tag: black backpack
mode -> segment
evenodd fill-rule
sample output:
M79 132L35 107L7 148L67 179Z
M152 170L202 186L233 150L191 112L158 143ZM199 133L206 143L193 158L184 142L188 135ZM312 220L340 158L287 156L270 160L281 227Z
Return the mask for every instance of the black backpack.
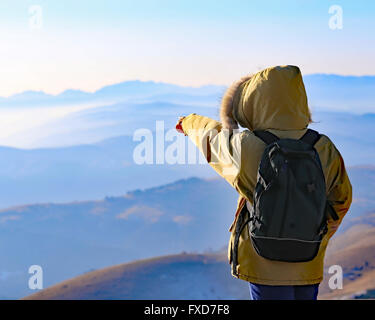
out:
M327 230L327 213L331 215L333 219L337 220L338 216L327 200L325 178L319 156L313 145L319 140L321 134L309 128L301 139L281 139L267 131L254 131L254 134L267 144L258 168L257 183L255 188L253 206L250 205L249 233L253 246L258 254L267 259L289 262L300 262L312 260L318 252L321 241Z

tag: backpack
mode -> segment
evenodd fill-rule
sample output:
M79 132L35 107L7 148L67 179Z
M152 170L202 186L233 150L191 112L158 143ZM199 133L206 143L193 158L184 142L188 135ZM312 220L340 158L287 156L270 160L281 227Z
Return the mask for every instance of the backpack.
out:
M266 259L289 262L302 262L312 260L317 254L323 237L327 231L327 212L331 215L333 219L337 220L338 216L327 200L325 178L319 156L313 145L319 140L321 134L309 128L301 139L280 139L269 131L254 131L255 135L267 144L263 154L257 171L257 183L254 191L253 206L247 204L248 209L250 206L248 228L252 244L257 253Z

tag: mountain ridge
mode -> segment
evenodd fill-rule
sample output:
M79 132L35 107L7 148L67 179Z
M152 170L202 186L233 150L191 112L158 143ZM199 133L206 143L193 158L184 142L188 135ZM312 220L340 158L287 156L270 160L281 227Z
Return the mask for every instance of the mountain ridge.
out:
M227 260L226 251L221 252L201 254L182 253L133 261L86 273L59 283L23 298L27 300L68 299L128 299L132 300L145 299L249 299L246 282L234 278L230 273L230 267ZM336 299L374 298L373 294L375 287L375 227L369 228L367 233L363 233L363 228L355 227L342 235L331 240L329 244L325 260L324 279L320 285L319 300ZM332 265L338 265L342 267L344 272L344 284L342 290L331 290L328 285L330 275L327 268ZM349 236L352 242L350 248L339 243Z
M85 90L69 88L64 90L59 93L53 94L47 93L41 90L27 90L12 94L6 97L2 96L1 95L0 99L10 99L22 97L23 95L52 97L66 96L72 93L76 93L82 95L89 95L109 90L111 88L117 88L125 86L132 86L141 84L148 85L167 85L176 88L216 90L219 89L221 90L228 86L224 85L220 85L208 84L197 86L186 85L182 85L160 81L144 80L134 79L132 80L127 80L110 84L104 85L97 89L93 91L85 91ZM343 75L331 73L313 73L311 74L307 74L302 77L305 79L320 79L325 78L338 81L336 80L369 81L375 85L375 75Z

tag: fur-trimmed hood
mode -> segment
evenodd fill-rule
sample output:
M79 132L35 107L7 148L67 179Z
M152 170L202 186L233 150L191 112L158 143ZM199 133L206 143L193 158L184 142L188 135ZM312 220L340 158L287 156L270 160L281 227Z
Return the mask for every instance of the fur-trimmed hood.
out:
M228 88L222 99L220 113L221 121L224 128L233 129L238 128L238 124L251 130L265 130L269 129L286 130L297 130L306 128L311 121L311 114L307 102L307 98L300 70L298 67L288 65L268 68L253 75L246 76L235 82Z

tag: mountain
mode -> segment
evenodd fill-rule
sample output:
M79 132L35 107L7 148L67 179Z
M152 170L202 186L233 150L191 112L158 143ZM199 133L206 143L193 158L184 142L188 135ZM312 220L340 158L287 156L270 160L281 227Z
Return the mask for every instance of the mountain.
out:
M0 208L36 202L63 202L102 198L108 195L116 196L137 188L148 188L192 176L205 178L217 176L209 166L202 163L188 164L188 157L195 151L194 159L198 160L198 153L190 140L182 135L178 135L174 129L167 131L174 126L179 114L188 114L194 111L214 117L214 109L206 107L185 106L186 113L182 111L182 106L169 103L149 103L129 106L118 105L105 109L101 108L83 111L47 125L58 128L63 128L64 134L56 133L52 135L50 128L44 127L41 131L46 138L38 137L44 141L73 141L81 136L83 140L87 139L91 143L72 146L48 148L20 149L0 146L0 186L2 190L0 197ZM329 136L343 155L346 166L350 167L367 165L371 167L375 153L375 143L373 135L369 134L375 124L375 114L355 115L344 113L327 113L315 113L314 118L316 122L311 127ZM156 164L156 157L151 164L138 165L133 158L134 150L144 141L146 134L150 137L152 153L154 157L157 149L156 120L163 120L164 130L158 130L164 143L160 150L164 154L174 146L179 145L175 161L181 155L182 163L172 163ZM353 178L358 182L355 186L368 193L374 188L366 188L353 170ZM92 137L108 136L109 138L93 143ZM113 132L119 133L126 131L129 135L110 137ZM136 142L136 132L142 133L140 140ZM86 121L102 125L85 125ZM22 135L23 141L33 133ZM370 176L370 185L373 176L368 169ZM111 119L121 119L113 123Z
M355 115L343 112L313 112L313 121L315 121L310 127L330 137L342 154L347 165L354 165L373 164L372 158L375 153L375 144L371 133L374 127L375 121L375 114L371 113L359 115Z
M132 81L108 86L93 93L69 90L55 96L39 92L26 92L7 98L0 98L0 123L2 130L0 137L0 207L0 251L6 259L0 260L0 296L7 298L26 296L32 292L25 287L29 277L28 268L31 264L40 264L45 271L45 285L49 286L91 270L131 261L181 252L202 253L223 248L230 237L227 229L231 222L237 198L236 192L207 165L202 163L188 164L187 159L194 148L182 134L176 138L173 128L178 117L194 112L218 119L219 100L225 88L216 86L190 88L160 83ZM305 76L307 90L313 92L309 99L315 122L311 127L329 135L342 153L353 185L354 199L352 207L337 236L358 224L372 225L371 215L375 207L375 179L373 130L375 121L375 113L361 113L373 105L373 78L339 77L332 75ZM165 130L161 130L165 144L160 153L176 155L172 160L184 159L184 164L172 163L137 165L134 157L134 151L147 138L135 139L135 132L145 132L151 137L152 155L156 154L156 122L162 119ZM170 147L177 141L183 145L180 159ZM347 91L358 97L358 105L348 96Z
M172 254L184 251L198 253L216 251L226 247L229 237L228 228L232 221L237 200L237 192L221 178L207 179L190 178L153 188L128 192L121 196L106 197L101 200L81 201L62 203L44 203L12 207L0 210L0 252L8 259L0 261L0 296L11 297L19 297L32 293L25 287L28 277L27 270L30 265L37 264L42 265L46 275L45 285L49 286L91 270L140 259ZM357 225L375 226L371 215L375 208L374 197L374 188L367 188L375 183L369 179L374 176L375 168L357 167L349 171L354 184L354 202L335 238ZM367 185L360 182L363 177L367 177Z
M245 283L232 277L230 273L230 268L224 255L214 254L182 254L137 261L119 265L87 273L74 279L68 280L24 298L33 300L62 299L190 299L248 299L248 288Z
M6 259L0 260L0 270L4 275L0 280L0 296L13 297L23 296L31 292L25 285L29 277L27 270L31 264L41 264L46 275L44 285L49 286L87 271L133 260L185 251L190 252L201 252L218 250L226 246L229 239L228 229L233 217L237 199L236 191L223 180L213 179L206 180L191 178L162 186L144 190L137 190L118 197L107 197L102 200L56 204L49 203L15 207L0 211L0 251Z
M361 218L357 218L354 222L352 219L352 227L336 236L328 248L327 252L325 280L321 286L321 298L328 299L375 298L374 290L375 288L375 210ZM333 265L338 265L342 267L344 276L343 289L339 290L331 290L328 285L328 280L330 276L327 272L328 267Z
M152 164L136 164L133 155L135 149L142 141L134 141L132 136L125 136L110 138L95 144L56 148L49 148L28 150L5 147L0 147L0 187L2 191L0 195L0 209L12 206L36 203L81 201L91 199L100 199L108 195L119 196L129 191L140 188L148 188L195 176L203 178L209 178L219 176L206 164L198 161L198 152L189 139L181 135L179 139L181 148L178 152L182 154L183 163L172 163L156 164L156 157ZM368 165L368 169L354 169L364 167L359 165L353 166L350 160L363 154L363 163L371 164L371 151L375 145L369 144L367 150L365 144L354 147L349 143L350 139L345 139L339 148L345 160L346 166L350 167L350 178L354 180L356 198L367 198L371 203L375 200L373 189L363 184L364 179L368 180L367 185L373 186L375 167ZM152 151L155 156L156 149L156 134L149 131L152 141ZM177 142L165 140L164 153ZM194 153L195 163L189 164L187 158Z
M350 210L350 216L349 213L346 219L347 222L343 221L343 228L350 227L350 220L361 216L365 216L369 214L374 210L375 206L375 166L355 166L347 168L349 178L351 182L353 191L353 201Z
M331 74L314 74L304 76L304 80L310 107L334 111L341 111L353 113L365 113L374 112L375 90L375 76L346 76Z
M24 298L34 300L65 299L123 299L127 300L150 299L250 299L246 282L233 278L230 274L230 270L225 253L218 254L181 254L136 261L86 273L35 293ZM320 287L319 300L334 299L375 298L375 238L375 228L364 225L359 225L353 227L341 235L332 239L328 247L325 263L325 275ZM340 265L344 272L344 284L342 290L330 290L328 286L329 276L327 269L333 265ZM375 222L375 214L371 217Z
M16 107L51 106L81 103L94 101L111 102L129 101L140 98L143 99L159 100L158 97L164 96L175 95L175 98L180 97L179 102L183 103L181 98L192 97L211 97L211 102L216 103L215 99L223 94L224 86L209 85L198 87L184 87L172 84L158 82L133 80L108 85L94 92L86 92L79 90L68 90L56 95L47 94L41 91L28 91L16 94L6 98L0 98L0 107ZM304 76L304 81L310 104L313 108L321 108L333 111L346 111L354 113L360 113L373 112L373 102L375 99L374 87L375 89L375 76L347 76L331 74L311 74Z
M167 129L173 127L178 117L194 112L218 119L220 100L225 90L223 86L184 87L165 83L134 81L128 81L107 86L92 93L75 90L67 90L57 95L29 91L6 98L0 98L0 124L4 128L0 138L0 145L22 148L61 147L93 143L116 136L132 135L136 129L143 128L154 130L156 120L163 120ZM306 75L304 79L314 120L319 122L317 126L332 135L338 135L339 142L355 148L359 152L357 158L351 157L351 165L363 163L367 156L363 149L370 149L373 155L373 139L367 134L374 124L374 101L375 95L374 76L359 77L317 74L315 75ZM344 127L344 131L335 129L337 124L340 129Z
M95 101L99 101L104 104L107 103L113 103L121 101L130 101L140 99L154 100L162 96L172 95L175 99L179 97L184 98L190 97L192 99L211 97L212 98L222 93L226 88L222 86L209 85L198 87L186 87L160 82L133 80L135 81L127 81L106 86L94 92L86 92L79 90L70 89L56 95L47 94L41 91L27 91L16 94L6 98L0 98L0 107L48 107L73 104L86 103Z
M140 165L134 162L133 153L140 141L133 141L132 137L124 136L108 139L96 144L57 148L24 150L4 147L0 147L0 187L3 191L0 195L0 208L30 203L47 202L63 202L102 198L108 195L116 196L138 188L146 188L169 183L176 180L193 176L208 177L214 177L215 173L208 169L208 165L198 163L198 153L196 153L196 164L188 164L187 157L190 145L186 139L186 146L181 152L185 152L185 164L168 163L167 159L163 165L154 163ZM173 142L166 142L165 153ZM151 152L156 151L155 146ZM154 134L153 140L157 139Z
M105 87L92 94L75 90L68 90L56 96L48 95L42 92L25 92L9 98L0 99L0 125L2 129L0 138L0 179L0 208L33 203L81 201L89 199L99 199L108 195L117 196L138 188L148 188L193 176L206 178L218 176L205 164L187 164L187 156L194 148L189 140L181 135L177 137L174 127L179 116L196 113L218 119L218 106L224 87L217 86L185 87L162 83L131 81ZM332 91L331 97L338 104L352 101L337 92L341 87L346 90L351 87L357 95L362 90L368 91L363 97L371 98L374 77L347 77L331 75L306 75L305 79L307 91L323 99L314 110L316 98L310 99L314 122L311 127L329 136L341 152L347 166L374 165L375 149L374 137L371 133L375 123L375 113L357 114L357 109L350 112L336 111L326 111L324 97ZM186 164L173 164L166 162L162 165L156 163L144 165L136 164L133 157L134 150L143 140L135 141L137 133L146 133L152 138L152 153L155 154L158 144L156 140L157 121L161 121L164 144L164 154L170 146L186 144L181 149ZM25 103L19 108L11 103ZM368 106L374 105L369 99Z

